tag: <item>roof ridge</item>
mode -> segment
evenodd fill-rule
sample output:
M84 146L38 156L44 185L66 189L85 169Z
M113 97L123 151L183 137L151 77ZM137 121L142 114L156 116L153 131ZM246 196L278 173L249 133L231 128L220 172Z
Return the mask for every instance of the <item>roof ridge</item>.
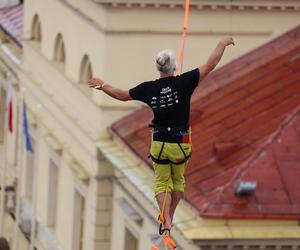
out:
M263 154L265 152L269 149L273 142L278 139L281 135L294 121L300 114L300 105L298 105L285 120L282 121L277 130L276 130L265 139L251 156L242 163L240 165L241 167L237 169L230 181L221 187L216 198L205 207L199 213L200 215L206 212L206 211L217 203L225 192L238 178L242 176L244 172L254 164Z
M293 0L285 1L281 0L255 1L250 1L240 0L236 1L222 0L215 1L203 0L195 0L190 2L190 8L202 10L200 9L224 9L229 10L233 9L242 11L246 9L255 11L259 10L276 11L285 11L286 9L295 11L299 11L299 5L297 0ZM119 7L127 7L125 8L138 7L145 8L149 7L156 8L163 7L176 8L180 8L184 7L184 1L176 0L162 0L158 1L144 0L131 0L127 1L123 0L92 0L95 2L102 5L109 6L114 8Z

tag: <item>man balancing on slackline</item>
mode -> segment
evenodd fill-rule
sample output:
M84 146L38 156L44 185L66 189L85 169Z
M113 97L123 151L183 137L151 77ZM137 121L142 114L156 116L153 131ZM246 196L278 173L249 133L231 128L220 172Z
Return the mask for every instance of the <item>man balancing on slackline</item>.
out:
M111 97L122 101L137 100L145 103L152 109L154 116L151 126L152 130L151 156L155 173L155 193L157 201L163 215L162 222L163 226L162 231L170 231L175 210L183 194L185 187L185 180L184 173L187 166L191 151L189 124L190 106L191 97L195 89L202 80L216 67L223 55L225 48L230 45L234 45L233 39L229 36L225 36L217 45L209 57L206 63L195 69L181 75L175 76L176 72L176 61L174 53L170 50L164 50L158 53L156 60L156 67L160 74L160 78L156 80L144 82L129 90L122 90L112 86L99 79L95 78L88 81L89 87L101 90Z

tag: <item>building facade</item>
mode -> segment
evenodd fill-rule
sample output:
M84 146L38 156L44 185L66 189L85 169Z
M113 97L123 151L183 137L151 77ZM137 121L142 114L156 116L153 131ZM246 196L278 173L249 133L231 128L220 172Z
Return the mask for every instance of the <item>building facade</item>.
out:
M158 213L155 206L153 190L153 175L151 171L135 167L144 164L124 147L116 147L107 128L114 122L139 107L136 102L120 103L107 97L98 91L88 89L86 82L94 75L115 86L126 89L146 80L157 77L154 67L154 59L157 52L166 47L179 52L184 11L183 4L173 0L153 2L149 1L63 0L27 0L23 3L9 8L23 8L9 17L7 12L0 14L9 19L22 18L22 39L1 22L0 66L1 80L1 163L5 170L2 185L6 186L6 202L2 233L8 240L12 249L22 250L35 247L39 249L90 250L135 250L147 248L156 237L157 225L155 218ZM224 54L223 64L299 24L300 1L220 1L214 4L200 0L191 2L191 9L188 38L185 52L184 71L193 68L204 62L220 38L227 33L234 35L237 46ZM183 233L189 224L179 225L173 232L180 249L199 249L198 245ZM29 132L34 152L26 150L22 129L24 108L23 99L26 103ZM183 204L178 215L178 220L194 223L199 219L190 207ZM6 101L10 94L13 101L12 132L8 132L5 116ZM211 220L204 228L219 223ZM209 230L211 239L218 237ZM126 175L119 169L123 168L128 170ZM144 187L144 193L134 187Z

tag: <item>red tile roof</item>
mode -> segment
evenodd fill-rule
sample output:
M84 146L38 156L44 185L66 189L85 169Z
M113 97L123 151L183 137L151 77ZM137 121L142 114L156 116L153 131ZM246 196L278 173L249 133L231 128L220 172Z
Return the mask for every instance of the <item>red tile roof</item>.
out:
M23 5L17 5L17 6L0 9L0 28L4 30L11 38L15 40L16 43L20 46L21 46L23 22Z
M300 89L300 25L294 29L278 38L250 52L215 71L203 81L192 97L191 122L193 133L193 156L186 172L187 184L185 199L204 216L251 218L300 218ZM122 119L111 126L110 131L128 145L135 154L151 165L147 157L149 153L150 139L149 124L152 117L151 109L145 107ZM236 185L241 180L256 181L257 187L253 195L248 197L238 197L234 194Z

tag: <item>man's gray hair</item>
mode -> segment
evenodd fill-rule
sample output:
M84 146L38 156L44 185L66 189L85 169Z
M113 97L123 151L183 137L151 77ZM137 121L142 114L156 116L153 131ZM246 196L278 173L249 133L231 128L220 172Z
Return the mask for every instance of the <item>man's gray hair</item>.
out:
M172 50L168 49L167 50L163 50L158 53L156 59L156 67L158 71L165 73L173 73L176 69L176 59L175 54Z

